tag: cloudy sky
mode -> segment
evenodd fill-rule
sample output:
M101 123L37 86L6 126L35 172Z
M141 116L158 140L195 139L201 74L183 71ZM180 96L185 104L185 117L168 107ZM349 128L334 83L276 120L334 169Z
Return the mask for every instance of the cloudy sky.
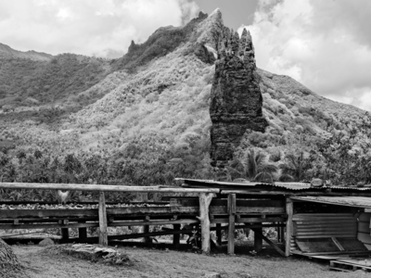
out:
M170 25L181 26L197 15L200 10L210 13L216 8L220 7L226 26L240 30L245 27L251 31L255 46L257 66L274 73L289 75L319 94L332 99L359 107L367 110L371 110L371 4L369 0L208 0L0 0L0 42L22 51L33 50L54 54L66 52L107 57L118 57L125 53L132 39L137 43L144 42L158 27Z

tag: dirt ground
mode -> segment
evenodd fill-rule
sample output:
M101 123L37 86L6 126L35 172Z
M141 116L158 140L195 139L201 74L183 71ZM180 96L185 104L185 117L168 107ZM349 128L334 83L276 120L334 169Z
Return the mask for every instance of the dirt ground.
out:
M171 277L185 277L189 278L204 277L212 273L219 273L220 277L227 278L245 277L250 278L263 277L267 278L280 277L334 278L338 277L371 277L371 273L367 273L361 270L349 273L330 271L327 263L319 263L306 259L294 257L286 258L261 255L260 256L242 255L229 256L224 254L204 255L186 251L178 251L131 247L117 247L118 252L126 253L133 262L131 266L115 266L97 262L92 262L65 254L51 247L42 247L34 245L13 245L12 248L25 268L26 277L41 278L94 277L98 278L115 277L138 277L143 278L158 277L162 278Z

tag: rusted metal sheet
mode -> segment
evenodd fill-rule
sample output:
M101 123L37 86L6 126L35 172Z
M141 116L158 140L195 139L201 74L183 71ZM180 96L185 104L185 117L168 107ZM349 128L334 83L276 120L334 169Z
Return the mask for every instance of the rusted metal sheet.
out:
M292 200L299 201L312 202L328 204L344 206L355 207L371 209L371 198L369 197L353 196L299 196L295 197L292 197Z
M356 238L357 234L357 221L356 217L351 214L343 214L345 213L337 214L332 213L320 214L314 214L310 213L308 214L296 214L293 216L294 230L294 234L293 234L295 238L311 238L334 237L352 237Z

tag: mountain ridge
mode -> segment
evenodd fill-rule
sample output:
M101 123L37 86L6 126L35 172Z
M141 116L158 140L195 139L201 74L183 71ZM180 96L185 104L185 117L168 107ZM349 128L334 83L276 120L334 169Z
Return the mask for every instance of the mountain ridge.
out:
M25 52L16 50L7 45L0 42L0 59L11 58L16 58L29 59L37 61L49 61L54 57L50 54L48 54L43 52L39 52L32 50L30 50Z

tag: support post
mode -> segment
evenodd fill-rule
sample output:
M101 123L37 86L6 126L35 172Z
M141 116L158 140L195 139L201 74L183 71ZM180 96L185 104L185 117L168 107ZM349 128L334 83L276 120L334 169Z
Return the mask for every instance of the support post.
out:
M222 234L221 223L217 223L216 225L216 229L217 243L218 245L222 245Z
M278 241L279 243L283 243L284 227L280 227L282 226L278 227ZM280 222L279 224L281 224Z
M209 254L211 250L210 243L210 226L209 211L209 207L211 202L214 195L213 193L200 193L199 199L200 209L200 217L198 217L199 221L200 219L201 229L202 252Z
M108 240L107 223L106 207L105 200L105 196L104 191L100 191L99 198L99 206L98 210L99 218L99 244L105 246L109 245L108 244Z
M69 238L69 232L68 228L61 228L61 238L63 242L67 241Z
M178 233L173 235L173 244L174 248L178 249L179 248L180 240L180 234ZM174 224L173 227L174 231L180 231L180 226L182 225L178 224Z
M236 194L229 194L228 197L228 244L228 248L227 252L230 256L234 254L234 243L235 237L234 239L235 224L236 204Z
M79 228L78 231L80 241L84 242L87 238L87 228L85 227L81 228Z
M293 216L293 201L289 198L287 198L286 201L286 212L288 216L286 224L285 246L285 255L286 257L290 256L290 252L291 240L293 232L293 220L292 222Z
M79 240L82 242L86 241L87 237L87 228L85 227L80 227L79 229L78 227L78 232ZM87 221L83 220L79 220L78 223L84 223Z
M254 233L254 249L256 252L260 252L262 249L263 237L262 232L262 228L255 228L253 229Z
M148 225L144 225L143 228L143 233L146 234L146 235L143 240L143 242L145 242L147 244L152 244L152 240L150 236L147 235L150 233L150 226Z

